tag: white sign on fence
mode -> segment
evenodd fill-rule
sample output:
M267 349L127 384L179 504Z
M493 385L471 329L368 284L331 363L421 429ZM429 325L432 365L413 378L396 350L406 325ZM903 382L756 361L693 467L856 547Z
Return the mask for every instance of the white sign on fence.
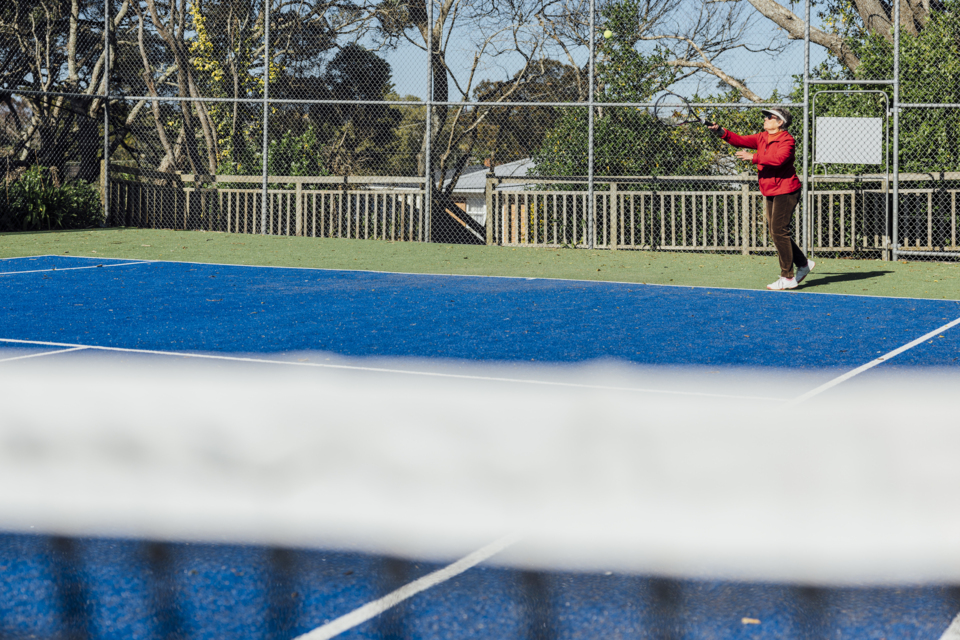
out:
M827 117L817 117L815 125L815 163L864 164L883 164L883 118Z

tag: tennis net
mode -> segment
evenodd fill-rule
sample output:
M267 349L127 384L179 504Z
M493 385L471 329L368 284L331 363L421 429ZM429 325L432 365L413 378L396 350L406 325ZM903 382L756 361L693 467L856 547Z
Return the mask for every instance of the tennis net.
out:
M151 367L140 361L98 360L52 369L40 364L4 373L5 418L0 429L0 526L12 531L358 549L435 560L455 558L509 533L521 533L521 541L496 557L506 565L598 570L612 568L679 575L820 582L960 581L960 512L960 441L952 395L957 376L876 376L794 406L785 406L817 378L752 372L713 374L586 367L562 374L550 369L454 368L443 370L366 363L355 368L285 367L252 363L238 371L213 364Z

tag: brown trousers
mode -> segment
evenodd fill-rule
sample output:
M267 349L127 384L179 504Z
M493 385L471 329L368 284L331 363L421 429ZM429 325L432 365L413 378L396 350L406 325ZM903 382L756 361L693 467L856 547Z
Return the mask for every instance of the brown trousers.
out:
M800 267L807 265L807 259L792 238L791 225L794 210L800 198L801 189L792 193L773 196L765 196L765 215L768 228L774 245L778 253L782 277L790 278L794 277L793 265Z

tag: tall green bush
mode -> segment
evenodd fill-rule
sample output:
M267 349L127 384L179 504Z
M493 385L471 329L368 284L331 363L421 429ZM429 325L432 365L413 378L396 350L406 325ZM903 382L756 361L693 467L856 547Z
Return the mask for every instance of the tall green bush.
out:
M88 228L99 226L104 222L103 210L99 194L95 187L83 181L72 181L59 185L53 179L48 169L34 165L13 182L6 184L0 203L0 231L29 231Z

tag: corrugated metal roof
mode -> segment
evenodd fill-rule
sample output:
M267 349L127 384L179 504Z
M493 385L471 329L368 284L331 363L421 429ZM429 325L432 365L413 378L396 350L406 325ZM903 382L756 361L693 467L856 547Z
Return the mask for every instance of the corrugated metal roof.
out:
M453 191L454 194L484 193L486 185L487 167L482 165L472 165L465 168ZM496 166L494 172L497 177L525 177L536 165L530 157L512 162ZM422 183L402 184L370 184L369 188L380 189L412 189L419 190L423 189ZM510 185L501 185L498 190L523 189L529 185L512 184ZM451 183L449 178L444 181L445 188ZM446 175L450 175L453 171L448 171Z
M452 193L485 193L487 168L481 165L476 165L471 167L467 167L454 188ZM525 158L506 164L495 166L494 174L499 177L525 177L536 166L531 158ZM525 185L518 184L516 185L503 185L499 189L522 189ZM446 180L445 186L450 183Z

